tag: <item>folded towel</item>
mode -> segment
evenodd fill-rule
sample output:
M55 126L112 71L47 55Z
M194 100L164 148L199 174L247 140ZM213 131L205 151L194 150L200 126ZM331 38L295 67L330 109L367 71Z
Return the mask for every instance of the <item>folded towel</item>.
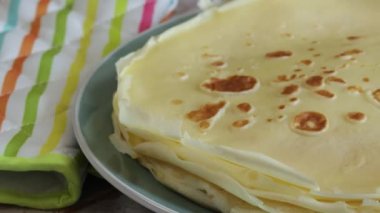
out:
M36 1L24 0L0 1L0 84L1 88L0 105L0 203L5 203L44 209L64 207L75 202L80 195L87 164L76 143L71 125L72 104L79 86L95 69L101 60L117 47L125 43L141 32L169 18L177 4L177 0L89 0L85 1L63 0L42 0Z

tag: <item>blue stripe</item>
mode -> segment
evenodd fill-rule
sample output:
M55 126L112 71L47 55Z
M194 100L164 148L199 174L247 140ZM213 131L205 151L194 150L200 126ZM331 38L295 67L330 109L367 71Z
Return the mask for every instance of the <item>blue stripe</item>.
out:
M9 8L8 10L7 21L1 33L0 31L0 52L2 47L2 46L6 32L10 30L16 26L18 18L18 9L20 1L21 0L13 0L11 1L10 2Z
M165 9L167 10L165 11L171 12L169 11L168 10L172 8L174 4L175 5L176 4L176 0L170 0L170 1Z

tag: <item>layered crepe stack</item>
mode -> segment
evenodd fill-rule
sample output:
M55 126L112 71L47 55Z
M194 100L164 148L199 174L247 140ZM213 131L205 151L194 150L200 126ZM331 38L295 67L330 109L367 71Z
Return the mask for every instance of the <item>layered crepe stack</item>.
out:
M237 0L217 8L211 9L149 41L144 48L121 59L118 63L118 88L115 95L113 116L115 132L111 137L113 144L121 151L139 160L159 181L190 198L198 202L224 212L380 212L380 184L380 0L334 0L324 1L302 0Z

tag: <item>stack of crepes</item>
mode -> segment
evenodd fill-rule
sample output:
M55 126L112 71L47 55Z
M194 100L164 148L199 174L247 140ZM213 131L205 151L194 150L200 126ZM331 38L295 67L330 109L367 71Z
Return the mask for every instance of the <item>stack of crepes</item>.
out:
M151 40L139 51L129 54L118 62L118 88L115 95L113 116L115 132L111 137L113 143L119 150L139 160L159 181L198 202L224 212L380 212L380 184L380 21L380 0L336 0L324 1L302 0L236 0L216 8L212 8L189 21L173 28Z

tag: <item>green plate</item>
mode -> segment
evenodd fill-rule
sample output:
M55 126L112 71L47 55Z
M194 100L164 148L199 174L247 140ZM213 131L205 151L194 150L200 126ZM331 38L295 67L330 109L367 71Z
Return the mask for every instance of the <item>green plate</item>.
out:
M74 129L78 142L84 154L92 165L103 177L120 191L141 204L150 209L157 212L210 212L212 211L198 205L166 187L155 180L148 170L143 167L136 161L124 154L119 153L113 146L109 140L109 135L113 132L113 128L111 119L112 105L112 97L117 85L115 64L119 58L142 47L147 41L151 37L159 34L171 27L187 20L196 14L195 13L183 16L149 31L117 50L101 64L101 65L90 78L81 90L78 97L75 108Z

